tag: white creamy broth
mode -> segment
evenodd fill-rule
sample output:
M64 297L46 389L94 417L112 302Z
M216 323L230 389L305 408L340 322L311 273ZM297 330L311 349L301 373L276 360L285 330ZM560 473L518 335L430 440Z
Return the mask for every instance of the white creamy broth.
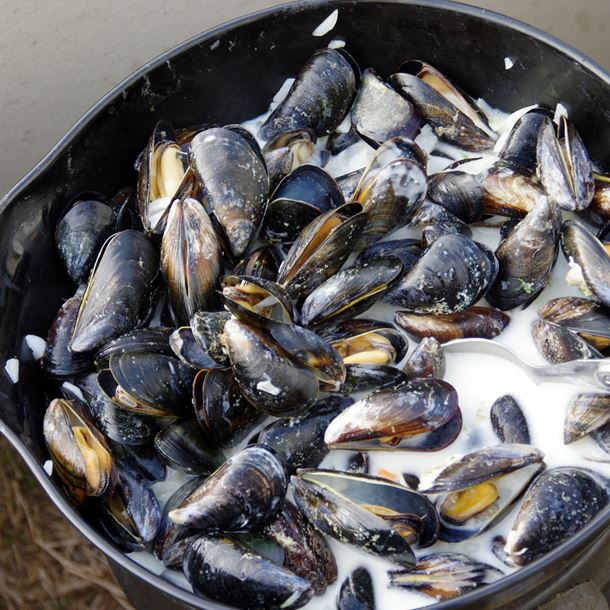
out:
M565 408L572 394L591 388L569 383L544 383L537 386L515 365L498 357L474 353L446 355L446 380L456 388L463 416L463 428L455 442L443 450L436 452L369 451L370 474L376 474L382 469L396 474L409 473L419 477L448 459L499 442L492 430L489 414L492 403L503 394L511 394L517 399L527 419L533 444L544 452L547 467L568 465L581 466L610 475L608 466L595 460L608 458L588 436L567 446L562 443ZM388 587L387 571L400 568L385 560L329 539L337 560L339 577L323 596L314 597L305 608L309 610L334 610L339 589L347 576L357 567L365 565L373 578L377 610L386 610L418 608L436 603L434 599L423 594ZM472 162L461 166L460 170L478 174L498 159L496 155L516 121L533 105L510 114L491 107L483 100L477 101L499 138L493 154L470 153L440 141L428 126L423 127L415 141L429 154L428 174L442 171L456 159L474 158ZM578 290L564 282L568 266L561 252L547 287L530 307L510 311L511 323L495 340L510 347L531 364L547 364L536 348L531 336L531 326L541 305L558 296L579 296ZM507 573L513 571L494 556L491 549L493 538L498 535L506 536L520 506L518 501L506 516L488 532L460 543L437 543L426 549L414 549L417 557L436 552L458 552L487 563ZM337 177L366 166L375 151L366 143L358 142L329 160L325 168L332 176ZM130 557L152 571L189 590L190 586L181 572L168 570L149 553L132 553ZM495 250L500 240L499 227L508 219L498 217L484 223L472 225L474 239ZM167 480L153 485L162 505L188 477L170 469ZM344 470L353 451L334 450L324 459L320 467ZM361 316L393 322L393 317L398 308L378 303ZM387 236L385 240L420 236L420 229L407 227ZM242 124L258 137L258 130L270 112ZM270 111L280 103L293 81L289 79L274 98ZM410 347L405 361L410 357L416 343L409 338ZM325 146L326 137L317 143L317 153ZM315 154L310 162L316 163L321 155ZM350 124L344 123L340 129L346 132ZM395 365L401 368L404 362Z

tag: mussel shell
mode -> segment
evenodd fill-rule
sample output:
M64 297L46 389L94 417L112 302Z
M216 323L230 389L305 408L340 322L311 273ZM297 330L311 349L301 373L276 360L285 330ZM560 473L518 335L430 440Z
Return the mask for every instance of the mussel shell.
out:
M217 367L218 363L202 347L200 343L195 337L190 327L186 326L177 329L170 335L169 342L173 352L183 363L197 370Z
M332 210L316 218L304 228L292 245L280 267L277 281L284 286L292 298L296 300L307 295L339 270L351 253L368 219L368 214L362 211L362 206L354 204L347 204L337 209Z
M435 379L416 379L391 387L380 389L346 409L331 422L326 431L325 442L333 449L403 449L409 449L408 443L411 438L438 430L453 420L459 410L457 393L451 384Z
M269 188L271 193L275 190L280 183L293 169L295 162L294 154L290 148L286 147L282 147L264 153L265 164L267 168L269 179Z
M140 472L146 479L152 483L164 480L166 477L166 464L156 450L152 443L144 445L128 445L110 440L109 444L113 457L122 462L126 463Z
M528 491L507 538L505 549L511 562L516 565L523 566L545 554L566 540L571 538L596 516L608 503L608 481L602 476L585 469L572 467L561 467L548 470L538 477Z
M77 284L87 281L90 271L103 244L112 233L114 226L114 218L112 210L107 204L101 201L89 200L82 200L73 203L58 222L55 232L55 240L58 251L72 280Z
M126 463L117 462L117 480L113 497L109 498L98 510L98 522L106 534L125 552L144 550L157 534L161 525L162 515L158 501L149 483L141 473L134 469Z
M169 513L169 519L179 525L196 528L206 532L243 532L257 530L275 516L281 507L286 493L287 481L284 466L271 450L261 445L252 445L236 453L209 477L176 508Z
M510 317L499 310L487 307L479 307L475 306L461 312L446 314L422 314L399 311L395 313L395 322L409 334L418 338L432 337L441 343L460 338L482 338L491 339L497 336L510 323Z
M248 402L241 392L230 370L211 369L198 372L193 383L193 403L197 420L202 429L204 435L212 446L219 447L241 440L248 431L250 426L260 417L260 413L253 405Z
M519 173L529 176L535 176L538 162L537 155L537 148L540 131L548 116L548 110L537 108L531 110L518 119L507 138L505 143L499 154L503 162Z
M236 258L241 258L254 238L262 219L269 190L269 181L266 168L258 146L254 147L250 139L234 130L223 128L212 128L197 134L192 140L189 153L191 165L201 185L206 207L209 213L215 217L225 234L232 253Z
M606 425L610 420L610 394L606 394L593 392L587 392L583 393L579 393L572 397L567 405L564 426L564 444L569 444Z
M434 337L424 337L415 349L403 367L403 371L409 379L424 378L442 378L445 371L445 360L444 353L440 344Z
M521 408L515 398L510 395L504 395L494 401L490 411L490 419L493 430L496 435L502 443L514 443L527 444L531 443L529 430L526 418Z
M347 132L334 131L328 138L326 146L326 150L333 156L337 155L350 146L360 141L360 136L352 124Z
M509 310L521 306L525 307L531 303L546 286L558 253L558 242L561 218L561 214L555 203L543 198L527 216L512 229L506 238L502 240L495 253L499 263L499 271L496 279L486 296L490 304L502 310Z
M94 350L112 339L132 330L144 322L150 312L152 284L158 271L158 255L153 245L143 234L133 230L126 230L112 236L105 244L99 255L81 304L70 346L73 351L82 352Z
M593 198L588 210L597 224L602 224L610 219L610 177L604 175L594 174L594 180L595 190Z
M422 227L422 235L421 242L423 248L427 248L437 239L443 235L450 234L461 234L472 238L472 231L469 226L460 220L444 207L431 202L424 202L419 208L415 215L411 218L411 226Z
M461 171L452 171L436 174L430 177L428 182L427 197L434 202L444 207L463 222L470 223L478 221L483 213L484 200L480 177Z
M217 469L222 462L222 456L215 448L210 446L198 422L192 419L174 422L162 430L156 435L154 443L157 450L167 463L173 467L191 474L202 475L209 475Z
M554 364L564 362L581 359L588 359L603 358L602 354L578 335L563 327L553 323L540 320L536 320L532 325L532 337L537 348L547 361Z
M291 477L292 488L296 504L318 530L342 542L354 545L358 548L372 554L379 555L397 564L410 566L415 564L415 557L408 543L390 523L327 486L318 482L315 477L310 478L308 470Z
M304 579L253 552L250 548L225 537L216 538L201 536L192 542L185 553L183 567L185 575L195 592L210 599L248 610L266 610L270 608L298 608L306 605L313 595L310 583Z
M46 339L45 350L41 363L43 370L52 377L60 379L68 379L90 370L92 362L90 354L75 352L70 348L73 332L84 293L84 289L79 289L76 294L65 302L58 312L50 328Z
M336 396L330 396L319 401L305 414L291 419L280 419L269 424L261 431L258 437L258 442L274 450L276 454L282 458L289 474L294 474L298 468L315 468L330 451L324 441L324 434L329 423L344 409L353 404L353 400L349 398Z
M365 168L362 168L337 177L336 180L337 184L341 190L346 201L351 200L355 192L363 174Z
M136 353L156 353L168 355L172 355L172 350L169 343L169 339L172 332L172 328L142 328L120 336L110 341L99 349L95 354L95 365L98 370L108 368L110 357L115 354Z
M110 203L113 213L114 230L118 232L128 229L134 229L140 231L144 229L141 219L138 214L137 205L137 196L136 189L132 187L126 187L119 190L113 197Z
M401 370L389 365L369 365L351 364L346 366L346 379L338 391L341 395L349 395L359 392L368 392L389 386L394 386L408 379Z
M281 260L272 245L265 245L249 253L233 270L234 275L243 276L248 276L262 279L272 281L276 280L279 267Z
M151 443L158 431L158 425L156 419L121 408L111 401L101 390L97 383L97 376L92 373L76 380L77 385L83 393L89 407L89 411L98 428L107 438L124 445L133 446L143 445Z
M397 136L414 137L421 121L414 111L413 105L378 77L373 69L367 69L362 72L359 90L351 110L351 116L352 124L360 136L371 145L376 147L392 137Z
M363 567L359 567L350 573L343 582L337 600L337 610L376 610L373 582L370 574L367 569Z
M313 326L327 323L331 321L335 324L341 321L352 318L368 309L392 287L399 279L403 271L402 263L398 259L392 258L376 259L362 265L357 265L338 272L323 283L310 293L303 304L301 311L301 319L304 325Z
M310 157L314 154L317 137L313 129L306 128L302 129L300 128L288 131L284 131L265 144L263 151L265 155L274 150L287 148L293 153L294 161L294 165L289 169L293 170L307 162Z
M362 264L378 258L394 257L399 259L403 264L404 272L408 271L420 257L422 253L421 244L420 240L409 238L397 240L390 240L376 243L363 250L358 256L355 261L356 264Z
M419 313L453 313L466 310L484 295L496 277L498 264L492 252L484 246L473 241L465 235L443 235L435 241L409 271L404 276L385 296L383 300L388 303L403 307L409 311Z
M317 400L318 390L318 380L313 372L308 368L290 358L286 352L276 343L256 328L245 323L234 320L226 322L224 336L235 378L246 398L262 412L279 417L293 416L306 411Z
M589 292L606 307L610 307L610 255L601 242L581 224L574 220L566 220L561 228L562 240L562 249L567 260L571 260L579 266L582 274L584 284Z
M389 571L390 586L403 588L426 594L438 600L444 600L453 599L483 585L488 584L502 576L502 572L491 565L471 559L465 555L456 553L436 553L421 557L415 567L408 570Z
M355 93L356 75L350 61L343 52L326 48L317 51L311 56L300 71L286 97L270 115L261 128L260 135L267 140L274 138L280 133L301 128L312 128L319 137L335 130L349 111Z
M194 314L190 323L193 334L203 349L218 363L222 365L229 365L229 360L222 341L222 336L226 322L231 318L231 314L225 311L219 312L208 312L202 311Z

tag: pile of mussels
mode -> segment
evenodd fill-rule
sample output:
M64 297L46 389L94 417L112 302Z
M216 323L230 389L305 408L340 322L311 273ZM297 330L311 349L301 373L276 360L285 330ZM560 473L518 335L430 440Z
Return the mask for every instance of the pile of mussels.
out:
M457 391L443 379L443 342L458 337L496 337L510 321L505 311L529 305L545 287L560 247L570 263L569 281L582 287L583 297L553 299L542 308L532 331L536 344L550 362L602 357L610 345L610 251L607 227L597 238L574 216L562 224L562 210L574 211L601 226L610 218L610 179L595 174L580 136L564 115L556 125L549 111L536 107L517 120L492 166L477 174L461 171L459 161L428 177L426 153L412 140L426 124L440 140L474 153L491 152L498 138L475 103L431 65L409 60L386 83L371 68L362 72L344 50L320 49L306 62L284 100L269 115L256 137L240 124L177 129L161 120L136 163L138 188L121 190L111 201L89 193L74 198L56 225L57 250L78 290L59 310L48 336L41 368L60 385L63 397L52 400L44 417L44 434L56 475L73 502L125 552L150 548L171 569L181 569L197 593L243 608L299 608L337 579L337 567L327 536L388 560L390 584L447 600L497 578L501 571L458 552L420 553L438 540L453 542L476 536L501 520L523 495L524 499L506 540L496 540L496 551L510 566L528 564L576 533L608 503L609 482L593 471L574 467L546 469L541 451L531 445L526 421L515 399L505 395L494 404L490 418L501 443L455 458L425 478L368 475L367 450L432 452L449 446L461 432L462 420ZM580 393L567 409L565 443L590 434L610 453L609 394ZM376 150L367 167L334 180L322 167L326 161L360 139ZM371 577L362 567L342 583L337 608L373 608ZM150 484L165 477L166 464L193 475L161 509ZM472 240L471 223L497 222L497 215L508 217L496 252ZM358 317L379 300L397 307L394 324ZM330 450L354 450L344 471L316 468ZM380 240L407 224L421 228L421 239ZM403 369L396 368L409 349L402 330L419 342ZM352 128L336 131L348 116ZM318 139L329 136L320 155Z

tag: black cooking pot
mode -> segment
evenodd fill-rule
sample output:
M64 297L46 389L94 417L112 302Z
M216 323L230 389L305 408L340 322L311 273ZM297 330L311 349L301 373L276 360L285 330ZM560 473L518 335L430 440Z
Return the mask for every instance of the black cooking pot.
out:
M135 181L133 162L143 147L157 120L164 117L177 126L207 122L235 123L262 113L285 78L294 75L312 52L332 39L343 38L362 67L373 66L386 77L406 58L421 58L441 69L473 96L481 96L492 105L511 110L536 102L552 107L559 99L568 109L598 167L610 167L610 75L582 54L534 28L488 11L442 1L388 2L338 0L331 2L298 2L248 16L212 30L174 48L133 74L96 104L16 187L0 203L0 367L11 357L21 358L20 382L13 386L7 377L0 375L0 430L17 449L50 498L74 526L108 557L115 573L136 608L184 609L191 608L221 609L227 607L201 599L152 574L130 560L84 521L41 467L47 455L42 436L42 420L45 407L43 378L24 345L23 336L29 333L45 336L57 309L75 290L54 250L53 233L59 211L77 192L94 189L108 195ZM520 571L457 600L440 604L435 608L529 608L576 583L598 578L609 548L610 511L605 511L571 540ZM319 39L310 33L336 7L340 15L334 31ZM504 70L504 57L512 58L514 68Z

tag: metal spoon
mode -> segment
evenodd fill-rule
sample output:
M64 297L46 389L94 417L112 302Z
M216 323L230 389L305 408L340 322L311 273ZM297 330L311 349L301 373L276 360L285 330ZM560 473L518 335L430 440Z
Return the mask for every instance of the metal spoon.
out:
M566 382L580 384L587 383L610 391L610 358L598 359L580 359L558 364L540 365L533 365L525 361L511 349L499 343L490 340L472 338L470 339L459 339L450 341L442 345L444 352L457 353L477 352L496 356L506 359L520 367L535 383L550 382Z

